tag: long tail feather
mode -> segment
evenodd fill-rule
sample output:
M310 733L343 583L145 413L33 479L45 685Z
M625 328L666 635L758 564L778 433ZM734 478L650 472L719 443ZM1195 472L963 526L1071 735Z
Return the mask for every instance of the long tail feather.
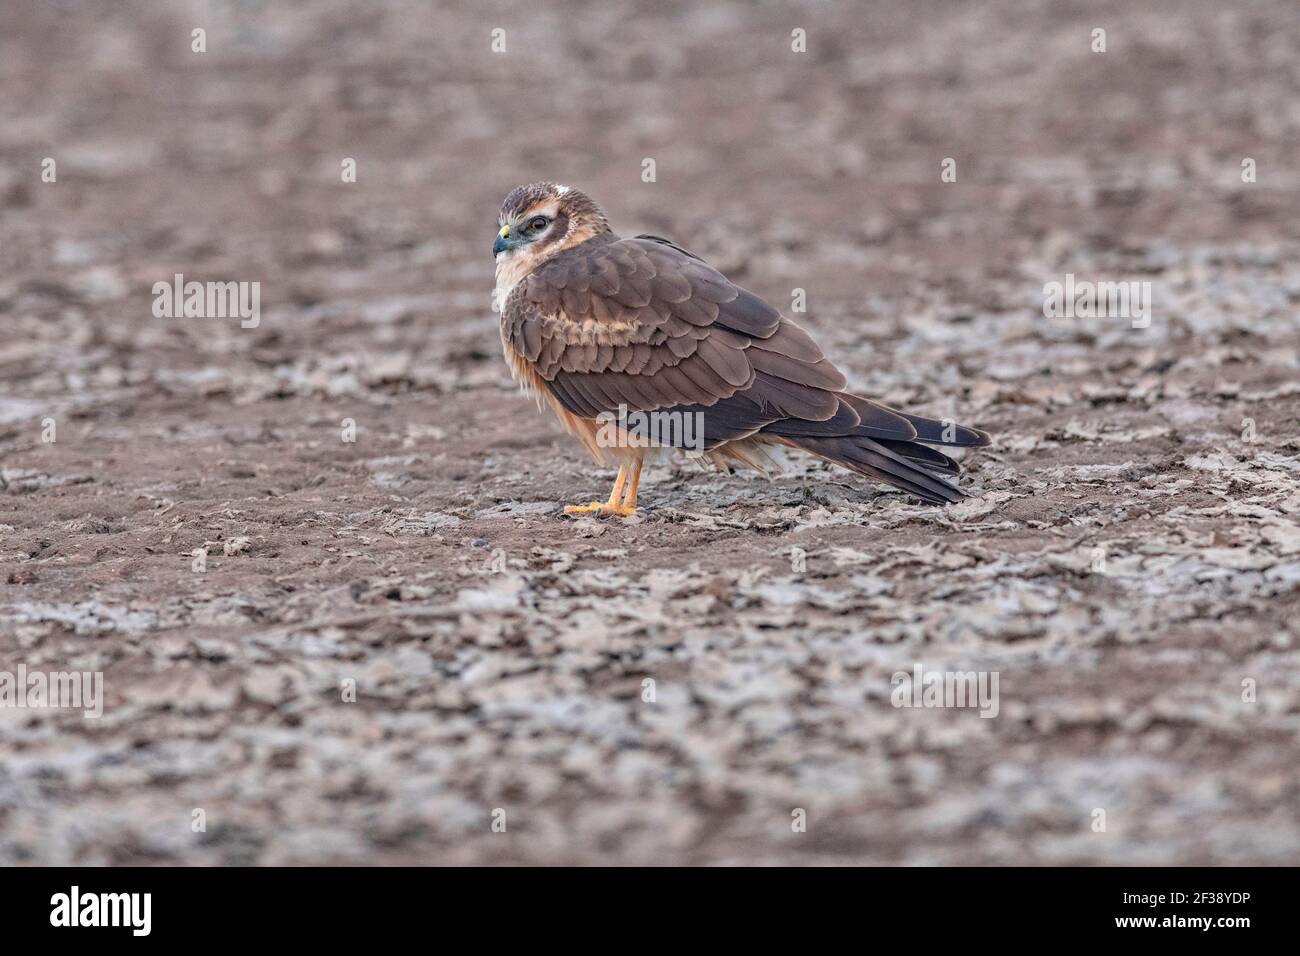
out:
M958 425L952 422L939 421L900 412L899 414L910 422L916 430L917 434L915 441L958 447L980 447L989 445L991 440L989 434L978 429Z
M961 473L961 466L956 460L926 445L911 442L883 439L876 439L876 442L898 455L916 463L929 470L955 476Z
M905 491L928 503L937 505L955 502L965 497L960 490L923 470L905 458L874 440L859 436L835 436L831 437L798 437L785 439L788 443L864 475L886 483Z

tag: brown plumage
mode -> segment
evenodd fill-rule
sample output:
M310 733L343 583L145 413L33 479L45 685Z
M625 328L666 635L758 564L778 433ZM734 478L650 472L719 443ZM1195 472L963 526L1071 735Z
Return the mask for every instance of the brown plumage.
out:
M543 182L514 189L503 203L495 252L503 350L516 379L555 413L599 461L619 461L621 470L609 500L566 510L633 514L641 463L649 451L627 413L691 416L703 433L693 446L719 465L736 461L763 468L768 443L800 448L937 505L961 499L963 493L937 475L958 475L958 463L928 445L979 446L990 442L983 431L906 414L846 392L845 379L802 328L677 244L655 236L617 237L596 203L578 190ZM612 419L619 425L612 431L600 427Z

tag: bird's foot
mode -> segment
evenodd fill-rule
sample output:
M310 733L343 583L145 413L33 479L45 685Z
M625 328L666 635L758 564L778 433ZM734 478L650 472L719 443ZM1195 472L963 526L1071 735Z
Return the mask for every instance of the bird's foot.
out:
M594 513L604 515L616 515L622 517L630 517L636 513L635 507L618 504L613 504L607 501L594 501L587 505L569 505L564 508L566 514Z
M636 498L642 464L638 460L632 467L629 481L629 466L625 464L621 466L608 499L604 502L593 501L586 505L567 505L564 510L566 514L593 513L603 515L616 515L622 517L630 517L636 514Z

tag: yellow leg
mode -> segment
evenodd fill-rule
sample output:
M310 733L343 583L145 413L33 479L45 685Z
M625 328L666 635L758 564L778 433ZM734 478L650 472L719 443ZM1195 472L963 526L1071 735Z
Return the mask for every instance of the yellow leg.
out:
M608 499L606 503L606 507L611 509L619 505L627 476L627 464L621 466Z
M594 501L587 505L570 505L565 507L565 512L569 514L586 513L594 512L619 514L625 516L630 515L635 509L627 510L621 501L628 472L628 467L625 463L620 468L609 497L605 502ZM638 462L635 466L635 472L639 477L640 465ZM635 502L635 492L633 492L633 506Z
M642 461L638 460L633 465L632 472L626 493L623 500L620 512L626 516L634 514L636 510L637 492L642 466Z

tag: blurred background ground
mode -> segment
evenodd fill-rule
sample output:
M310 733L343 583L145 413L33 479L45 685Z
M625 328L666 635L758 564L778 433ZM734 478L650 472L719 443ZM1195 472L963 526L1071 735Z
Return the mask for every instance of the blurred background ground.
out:
M1300 380L1300 13L1293 2L692 3L150 2L5 4L0 22L0 669L104 671L105 716L0 709L0 863L1294 863L1300 860L1300 624ZM566 519L560 506L604 493L609 478L515 391L499 355L489 250L499 200L515 184L546 178L586 188L622 231L671 235L777 305L806 289L808 326L861 393L991 430L996 444L967 458L972 501L941 512L803 458L778 479L715 476L683 462L648 471L637 520ZM890 675L921 666L1000 673L1000 714L892 708ZM151 285L180 271L188 279L262 282L262 323L153 317ZM1065 277L1152 282L1153 321L1043 319L1042 284ZM207 53L190 52L192 28L207 29ZM42 158L57 159L57 183L40 181ZM357 159L358 182L341 183L343 158ZM1107 53L1090 51L1092 28L1107 30ZM939 182L943 158L957 160L957 182ZM792 809L807 810L807 833L791 832Z

